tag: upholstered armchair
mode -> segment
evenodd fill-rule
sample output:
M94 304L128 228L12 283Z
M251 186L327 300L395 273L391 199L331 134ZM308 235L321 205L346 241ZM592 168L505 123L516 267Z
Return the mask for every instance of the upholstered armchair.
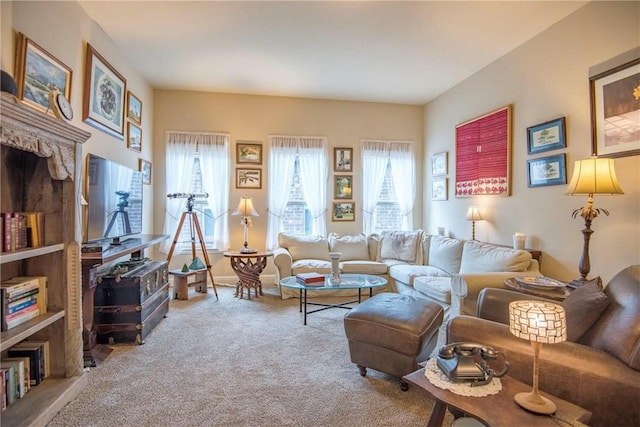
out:
M566 309L568 342L544 346L540 354L539 389L585 408L593 413L590 426L640 426L640 265L625 268L613 278L603 291L597 284L586 285L573 291L562 304ZM511 365L509 375L531 385L532 373L532 351L529 343L510 334L508 326L508 302L521 299L534 300L539 298L503 289L487 288L480 293L476 317L460 316L451 320L447 326L447 342L474 341L489 345L504 353Z

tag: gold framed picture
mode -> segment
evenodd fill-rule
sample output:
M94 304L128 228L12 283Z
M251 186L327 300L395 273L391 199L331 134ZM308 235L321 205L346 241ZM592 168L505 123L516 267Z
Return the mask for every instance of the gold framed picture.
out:
M355 202L333 202L332 220L337 222L342 221L355 221Z
M262 170L258 168L236 168L236 188L259 189L261 188L262 174Z
M236 145L236 158L238 164L251 164L262 165L262 144L253 142L242 142L238 141Z

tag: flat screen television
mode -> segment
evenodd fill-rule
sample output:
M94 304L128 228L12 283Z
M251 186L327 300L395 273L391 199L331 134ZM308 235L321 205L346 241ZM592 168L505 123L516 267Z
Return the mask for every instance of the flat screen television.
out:
M142 233L143 179L141 172L95 155L87 154L87 174L85 182L85 198L88 204L83 239L85 243L110 241L113 245L121 243L123 237Z

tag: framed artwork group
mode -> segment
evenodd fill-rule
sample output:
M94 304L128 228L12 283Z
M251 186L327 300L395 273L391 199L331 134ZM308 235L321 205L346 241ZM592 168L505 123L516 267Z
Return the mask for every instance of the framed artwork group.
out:
M333 198L338 201L333 201L332 217L332 221L336 222L345 221L355 221L355 203L353 200L353 175L348 173L353 172L353 149L348 147L334 147L333 154L333 169L335 173L333 176Z
M261 142L257 141L236 141L236 163L243 166L236 167L235 181L236 179L236 188L241 189L258 189L262 188L262 169L254 167L247 167L253 165L258 166L262 165L263 153L263 146Z

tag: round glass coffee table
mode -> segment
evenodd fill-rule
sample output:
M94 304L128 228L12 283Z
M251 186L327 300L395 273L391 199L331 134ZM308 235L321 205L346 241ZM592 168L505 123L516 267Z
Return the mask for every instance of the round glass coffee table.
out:
M299 290L299 311L304 313L304 317L303 324L307 325L307 315L316 312L333 308L351 309L350 304L361 303L363 289L369 289L369 297L373 296L373 288L378 288L386 285L388 281L384 278L376 275L356 274L341 274L340 283L336 285L331 283L330 274L325 276L325 282L307 284L307 285L300 283L294 275L280 280L280 285L289 288ZM335 304L331 304L308 301L307 294L308 290L318 291L358 289L358 299ZM322 307L309 311L307 308L308 304Z

